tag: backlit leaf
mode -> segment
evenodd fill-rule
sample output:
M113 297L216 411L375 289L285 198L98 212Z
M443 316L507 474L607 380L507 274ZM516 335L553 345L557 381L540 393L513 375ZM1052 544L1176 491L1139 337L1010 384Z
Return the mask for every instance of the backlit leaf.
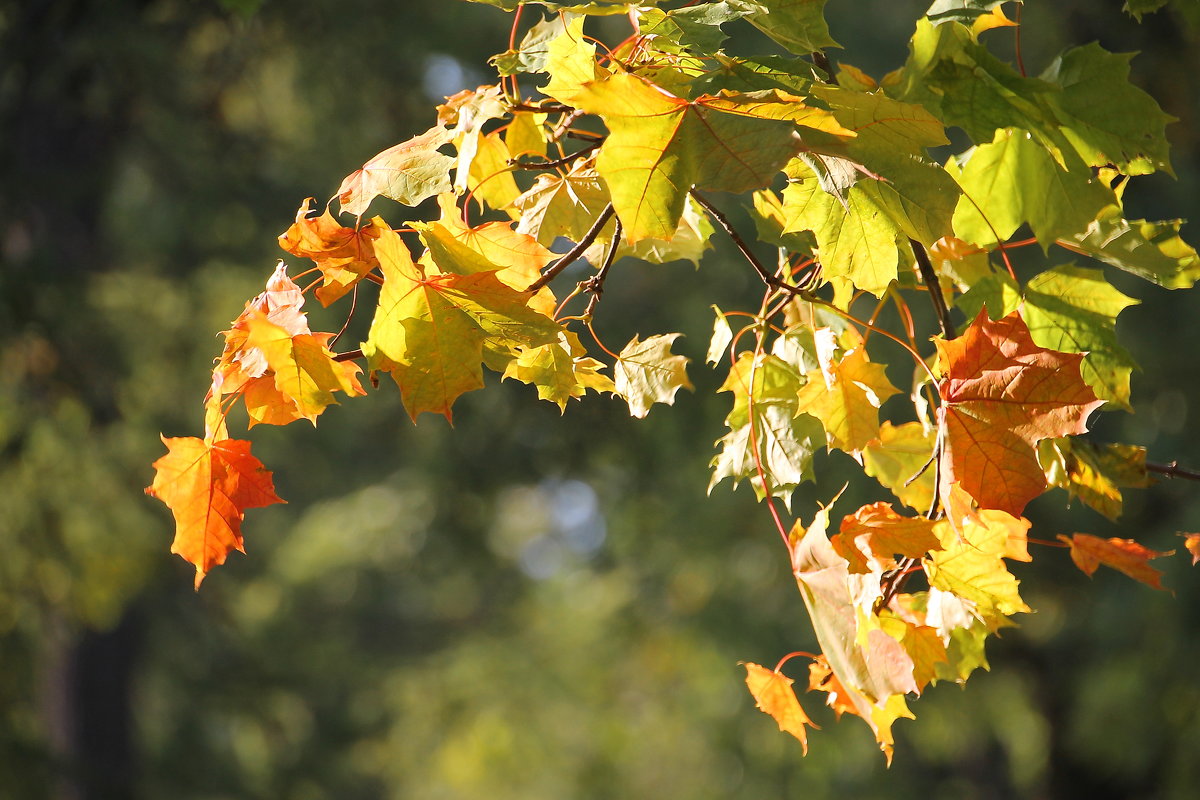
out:
M829 47L840 47L830 36L824 17L825 0L757 0L757 2L743 4L749 6L760 6L762 10L749 14L746 19L781 45L794 53L804 55Z
M847 560L849 572L862 573L870 571L869 558L881 564L889 564L896 555L911 558L921 558L928 552L943 547L933 531L934 522L923 517L905 517L895 512L890 504L881 502L861 507L853 515L843 518L839 533L831 537L831 543L837 553Z
M807 754L807 738L805 726L815 726L804 712L792 687L794 681L781 673L773 671L754 663L748 662L744 663L747 671L746 682L748 689L755 699L757 707L775 719L779 726L780 730L791 734L801 742L804 754Z
M820 420L826 432L830 446L852 453L859 451L879 435L879 406L898 391L887 379L883 365L870 363L867 359L864 347L857 347L845 354L827 374L824 370L812 376L798 393L798 413L806 413Z
M994 322L981 314L957 340L935 339L944 376L937 386L943 403L937 412L943 436L941 467L943 498L952 482L958 481L982 508L996 508L1018 515L1029 501L1045 490L1046 480L1034 452L1039 440L1086 432L1086 417L1102 403L1080 377L1079 364L1083 355L1056 352L1035 346L1023 321L1016 313Z
M1096 259L1169 289L1191 288L1200 276L1200 260L1194 248L1178 235L1184 220L1153 221L1125 219L1118 205L1110 205L1105 207L1083 232L1067 238L1072 246L1081 249Z
M1121 487L1146 487L1152 482L1145 467L1146 451L1144 447L1122 444L1099 445L1077 438L1044 439L1039 445L1038 458L1050 484L1067 490L1071 496L1078 496L1084 503L1113 520L1118 518L1122 509Z
M1142 583L1159 590L1166 590L1161 584L1162 573L1149 565L1149 561L1156 558L1172 555L1173 551L1155 551L1145 547L1130 539L1112 538L1106 539L1083 533L1077 533L1071 536L1059 535L1058 539L1069 544L1072 561L1088 576L1092 576L1100 564L1111 567Z
M438 124L425 132L378 154L366 162L361 168L345 178L337 191L341 212L361 216L375 197L382 195L408 206L414 206L428 198L452 189L449 172L455 165L455 159L440 152L439 148L454 139L453 132Z
M264 315L258 314L247 319L247 344L263 353L270 369L274 374L276 387L295 407L300 415L314 422L327 406L336 403L332 393L340 391L352 396L366 394L355 375L361 371L359 366L351 362L337 362L326 345L332 334L304 334L292 335L286 330L270 322Z
M513 378L537 387L539 398L556 403L564 413L569 399L582 397L586 390L615 392L615 386L612 379L599 373L605 364L586 356L586 351L573 332L563 331L558 341L532 348L523 349L504 371L503 378Z
M614 370L615 380L615 391L628 402L631 415L642 419L649 413L651 405L655 403L673 404L676 392L681 388L693 388L686 374L687 357L671 354L670 347L681 334L653 335L642 341L635 335L619 354Z
M337 222L327 209L320 216L312 216L314 198L308 198L298 211L293 225L279 237L279 244L285 251L297 256L311 259L321 271L324 283L316 291L317 298L327 306L350 291L364 275L377 265L372 244L386 224L380 217L374 217L367 226L359 228L346 227Z
M907 506L923 513L930 509L935 489L935 471L931 463L936 438L934 431L927 431L919 421L895 426L885 420L881 425L878 438L868 443L863 452L864 470L892 492Z
M197 590L211 567L223 564L230 550L244 552L241 525L246 509L285 502L275 494L271 473L250 453L250 442L230 439L208 442L192 437L173 438L161 437L169 452L154 463L156 474L152 485L144 491L165 503L171 510L176 522L176 534L171 550L196 567L195 586Z

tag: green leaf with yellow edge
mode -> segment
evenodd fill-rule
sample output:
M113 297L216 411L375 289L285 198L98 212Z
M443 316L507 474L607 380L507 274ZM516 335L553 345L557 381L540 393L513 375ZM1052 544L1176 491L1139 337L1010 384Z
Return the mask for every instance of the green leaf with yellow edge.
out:
M829 112L806 105L803 98L777 92L743 95L702 96L692 101L677 97L637 76L619 74L581 86L574 105L603 119L611 131L596 159L597 170L606 182L630 243L646 238L670 239L677 227L688 191L694 186L738 193L765 185L804 144L794 126L798 124L848 136Z
M778 497L789 503L792 492L802 481L812 477L811 464L813 454L826 444L824 430L816 419L806 414L797 415L799 390L804 379L797 367L776 355L742 352L719 391L733 392L733 407L725 421L730 432L716 443L722 450L711 462L713 471L708 490L727 477L736 482L747 478L760 499L768 495L757 469L761 465L771 496Z
M738 1L735 5L748 7L753 11L745 17L748 21L779 44L796 54L804 55L830 47L841 47L831 37L824 16L825 0L758 0L754 2Z
M1090 172L1077 156L1067 152L1065 166L1056 161L1048 150L1033 139L1030 132L1016 128L998 130L992 142L975 147L964 166L955 161L947 168L955 175L963 195L958 201L953 218L954 236L988 249L1007 240L1022 223L1028 223L1042 245L1049 246L1056 239L1081 234L1103 208L1115 200L1112 191Z
M1079 438L1063 437L1039 442L1038 458L1050 485L1066 490L1071 497L1077 496L1087 505L1114 521L1121 515L1123 501L1120 488L1140 488L1148 486L1153 482L1145 467L1146 449L1139 446L1124 444L1099 445Z
M613 380L599 372L606 365L587 356L586 351L575 333L563 330L557 341L537 347L522 349L517 358L510 362L503 374L503 378L513 378L536 387L539 398L558 404L563 413L570 398L581 398L588 389L598 392L616 392Z
M642 342L637 335L620 351L614 370L615 380L615 391L628 402L631 415L637 418L645 418L654 402L673 405L675 395L680 388L693 388L686 374L687 357L671 354L670 347L681 334L652 335Z
M840 449L852 454L860 451L879 434L879 406L899 391L887 380L884 365L868 362L865 348L859 347L845 353L841 359L833 364L830 371L813 374L798 393L798 413L807 413L819 419L825 429L830 447Z
M1178 235L1184 220L1150 221L1125 219L1119 206L1114 204L1104 208L1082 233L1067 238L1073 249L1079 249L1098 260L1169 289L1191 288L1200 276L1200 260L1194 248Z
M1130 353L1117 342L1116 319L1122 310L1139 302L1120 292L1105 279L1102 271L1066 265L1041 273L1027 283L1024 294L1023 315L1035 343L1051 350L1086 353L1081 366L1081 376L1100 398L1131 412L1129 376L1136 365Z
M931 463L936 437L935 431L928 430L919 422L910 422L895 426L885 420L881 425L878 438L868 443L863 452L864 470L892 492L903 503L913 509L924 513L930 508L935 490L935 472Z
M275 375L275 385L282 394L292 402L300 415L313 422L329 405L337 403L332 393L340 391L352 396L366 394L356 377L361 367L351 362L338 362L333 360L333 354L326 345L333 334L303 334L293 335L285 329L270 322L264 314L257 313L249 316L246 321L248 331L247 344L263 353L268 366Z
M574 20L574 14L564 13L538 22L527 31L516 49L512 49L488 59L496 68L500 77L521 73L544 72L549 54L549 43L564 33L567 24Z
M842 708L858 714L872 727L881 748L890 759L892 741L890 727L896 718L911 715L903 701L905 694L917 691L913 661L900 643L880 629L869 630L860 638L861 609L871 607L879 593L880 573L850 574L846 560L834 550L827 536L828 511L822 507L806 530L798 521L790 536L793 571L827 664L851 701Z

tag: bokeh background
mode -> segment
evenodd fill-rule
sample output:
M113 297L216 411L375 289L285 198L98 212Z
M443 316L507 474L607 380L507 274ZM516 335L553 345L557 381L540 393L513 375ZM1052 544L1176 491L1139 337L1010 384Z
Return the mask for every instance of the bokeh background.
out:
M889 771L860 720L834 721L814 695L803 701L820 724L807 758L748 698L739 659L769 664L815 642L769 517L746 489L704 491L727 403L703 360L714 301L727 309L755 302L752 275L722 244L695 273L689 264L617 267L598 318L607 340L680 330L696 390L636 422L619 401L591 396L561 415L524 385L498 382L459 401L454 429L429 415L413 426L390 387L323 415L320 427L258 428L250 436L289 505L249 512L246 548L193 593L191 567L169 553L169 512L141 493L162 450L157 434L198 435L203 394L221 331L259 289L281 253L274 243L306 196L325 198L367 157L427 127L443 95L492 81L485 58L506 48L509 19L496 9L460 2L113 0L0 0L0 798L264 798L1004 798L1009 797L1194 798L1200 790L1200 575L1182 555L1162 561L1173 596L1104 569L1089 581L1056 549L1015 568L1035 613L988 647L993 667L961 688L941 684L912 705L919 719L897 723L897 758ZM1139 50L1133 78L1181 121L1169 128L1177 177L1142 178L1128 194L1132 216L1198 216L1200 48L1186 1L1135 22L1112 1L1063 0L1026 9L1023 58L1034 74L1063 46L1097 40L1113 51ZM1113 277L1143 303L1122 315L1120 332L1143 368L1134 378L1135 415L1103 414L1098 438L1148 445L1152 459L1200 466L1198 296ZM1119 526L1052 493L1030 506L1036 531L1131 536L1158 550L1179 547L1178 531L1200 531L1200 485L1168 482L1131 494ZM828 13L841 58L878 76L900 64L922 1L829 0ZM838 458L818 461L819 485L798 492L794 507L806 518L852 474ZM335 329L341 320L313 308L314 328ZM1002 56L1012 54L1010 33L988 34ZM842 510L881 496L854 488ZM402 210L378 207L395 224Z

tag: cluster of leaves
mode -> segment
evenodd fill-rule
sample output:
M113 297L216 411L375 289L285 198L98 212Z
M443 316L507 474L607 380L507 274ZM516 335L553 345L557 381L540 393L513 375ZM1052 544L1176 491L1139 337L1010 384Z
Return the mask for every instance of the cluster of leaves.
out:
M1007 562L1031 559L1028 537L1027 503L1055 486L1114 519L1121 509L1121 488L1151 483L1143 448L1084 442L1088 417L1100 407L1130 411L1131 355L1116 342L1116 317L1134 301L1109 284L1097 261L1168 288L1190 287L1200 275L1200 259L1178 234L1182 222L1127 219L1121 197L1130 178L1170 168L1163 128L1171 119L1128 79L1128 58L1092 45L1067 50L1036 78L994 56L980 38L994 29L1020 30L995 0L938 0L918 22L905 65L877 81L846 62L833 69L824 52L836 46L823 19L824 0L725 0L704 3L477 0L515 12L511 48L492 59L501 81L447 98L432 128L375 156L343 181L336 196L341 218L306 201L279 244L320 276L301 290L282 263L226 334L205 405L205 436L171 439L149 492L171 507L178 526L173 550L196 566L196 585L241 542L244 510L277 502L269 473L227 429L226 414L240 398L252 425L316 419L336 398L364 395L359 375L392 377L413 420L426 411L450 419L456 398L484 385L483 368L523 382L562 409L588 391L614 393L640 418L690 384L672 333L655 334L612 352L597 339L590 323L615 260L699 262L718 229L731 238L765 286L759 309L717 314L707 361L727 367L732 406L712 466L712 484L747 481L771 510L822 648L810 666L809 689L825 692L829 706L864 718L890 759L893 721L911 715L906 700L936 681L961 682L985 662L984 642L1027 608ZM828 508L788 529L779 515L823 448L844 451L896 498L848 513L831 536ZM1058 537L1088 575L1103 563L1161 589L1150 559L1163 555L1131 541L1079 534ZM322 304L376 297L370 333L359 349L334 352L339 335L312 332L302 309L309 288ZM804 743L808 720L780 667L747 666L747 682L760 706ZM743 195L761 241L778 253L768 266L730 224L707 191ZM752 25L793 56L734 57L723 52L724 25ZM364 214L380 195L410 208L436 197L439 218L391 223ZM890 341L910 358L916 378L905 396L870 353ZM590 17L625 14L633 30L611 49L588 34ZM1009 261L1008 250L1040 244L1046 269L1022 280ZM560 301L548 283L581 257L597 267ZM941 331L917 331L908 298L933 305ZM952 126L966 133L970 146L939 160ZM903 321L896 332L874 324L889 304ZM612 364L588 355L584 331ZM548 249L563 238L573 246L561 256ZM880 409L893 396L891 420L881 422ZM955 308L970 321L959 336ZM1200 555L1200 534L1187 547Z

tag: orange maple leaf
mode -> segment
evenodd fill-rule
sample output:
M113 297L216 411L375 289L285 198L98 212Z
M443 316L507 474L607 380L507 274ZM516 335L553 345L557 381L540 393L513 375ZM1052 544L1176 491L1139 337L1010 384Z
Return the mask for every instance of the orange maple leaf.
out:
M1188 551L1193 557L1192 565L1194 566L1200 563L1200 533L1184 534L1185 540L1185 546Z
M1089 534L1077 533L1072 536L1061 535L1057 538L1069 544L1072 561L1088 576L1092 576L1100 564L1104 564L1156 589L1165 590L1161 583L1162 572L1148 565L1151 559L1172 555L1175 551L1157 551L1147 548L1131 539L1110 538L1106 540Z
M151 486L145 489L146 494L159 499L171 509L176 522L176 534L170 550L196 566L195 586L197 590L211 567L223 563L231 550L244 551L240 527L246 509L285 502L276 495L271 474L250 452L251 442L229 439L209 442L193 437L167 438L162 438L169 452L155 462L156 476Z
M295 222L278 239L282 249L293 255L311 259L322 272L323 284L315 293L319 301L326 306L348 293L361 278L378 264L372 245L387 224L379 217L373 218L369 225L359 228L346 227L337 222L327 209L319 216L312 216L314 199L308 197L298 210Z
M830 538L834 550L849 562L849 572L864 573L871 571L867 558L872 557L879 562L890 562L894 554L918 559L931 550L941 549L941 543L933 530L935 522L924 518L905 517L895 512L890 503L879 502L859 508L853 515L843 518L839 533Z
M801 742L804 754L807 754L807 738L805 726L817 727L804 712L792 687L794 681L780 672L770 670L756 663L744 662L747 671L746 684L759 709L773 717L779 726L780 730L791 734Z
M1035 455L1039 440L1086 432L1086 418L1103 403L1079 375L1083 355L1063 353L1035 346L1025 323L1016 312L995 322L988 319L985 309L957 340L935 340L944 374L938 385L942 404L937 411L943 442L941 465L942 485L939 490L945 496L951 483L957 480L982 508L995 508L1018 516L1029 501L1044 491L1048 483Z

